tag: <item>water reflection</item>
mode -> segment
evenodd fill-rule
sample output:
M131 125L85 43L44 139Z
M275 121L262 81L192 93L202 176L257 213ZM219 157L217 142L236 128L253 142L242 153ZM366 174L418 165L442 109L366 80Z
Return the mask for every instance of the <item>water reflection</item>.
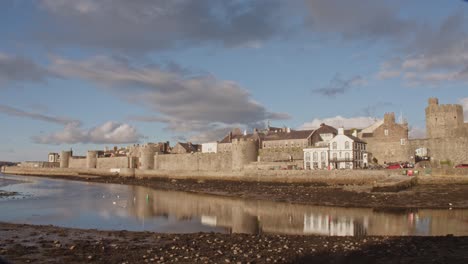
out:
M31 194L32 198L13 201L0 201L0 221L42 224L87 228L110 229L145 230L161 232L181 233L207 231L241 233L261 233L294 234L342 236L389 235L399 236L412 235L421 235L430 236L451 234L458 235L468 235L468 210L417 210L397 212L385 212L364 208L345 208L302 205L230 198L220 196L204 195L181 192L155 190L143 187L108 184L99 184L36 178L32 177L22 177L29 179L30 183L12 185L4 187L16 191L20 190Z
M136 202L130 210L135 210L131 212L139 217L148 217L162 215L172 215L180 219L186 219L199 218L202 224L210 226L227 227L232 233L256 233L260 232L290 234L308 234L338 236L392 235L396 236L417 235L433 236L450 234L468 235L468 210L429 210L425 209L400 212L381 212L366 208L346 208L319 206L312 206L228 198L224 197L194 194L179 192L157 191L139 187L131 187L137 198ZM150 203L138 203L146 196L150 197Z

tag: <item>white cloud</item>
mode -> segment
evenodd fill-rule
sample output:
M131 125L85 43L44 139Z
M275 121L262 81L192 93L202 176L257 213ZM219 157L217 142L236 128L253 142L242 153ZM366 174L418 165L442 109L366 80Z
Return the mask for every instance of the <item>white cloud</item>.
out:
M272 112L253 99L248 91L233 81L220 80L209 74L195 74L180 70L180 67L166 67L155 65L135 65L126 61L105 57L96 57L80 61L73 61L55 57L50 70L61 76L68 78L76 78L95 83L100 87L117 95L131 103L147 107L155 112L157 116L137 117L136 121L145 121L166 123L169 130L179 132L205 132L210 129L228 127L239 124L249 126L269 119L274 120L290 118L288 114Z
M141 137L135 128L127 124L110 121L88 130L81 128L79 124L73 123L67 124L62 131L57 132L46 135L35 136L32 138L35 143L44 144L70 144L83 143L104 144L108 143L113 144L136 143Z
M380 120L370 117L354 117L348 118L340 116L335 116L337 117L333 117L321 119L317 118L300 126L299 129L303 130L304 129L315 129L321 126L319 125L323 123L335 127L342 127L350 129L351 128L365 128Z

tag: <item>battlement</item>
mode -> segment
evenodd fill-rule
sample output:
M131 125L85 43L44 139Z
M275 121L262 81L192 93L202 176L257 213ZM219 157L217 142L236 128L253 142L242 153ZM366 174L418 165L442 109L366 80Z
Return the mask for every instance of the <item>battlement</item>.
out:
M428 100L428 104L431 106L432 105L438 105L439 103L438 98L429 98Z
M425 110L426 114L426 126L427 134L428 138L444 138L457 136L458 132L456 132L464 125L463 106L456 104L446 104L438 105L438 98L429 98L429 104Z

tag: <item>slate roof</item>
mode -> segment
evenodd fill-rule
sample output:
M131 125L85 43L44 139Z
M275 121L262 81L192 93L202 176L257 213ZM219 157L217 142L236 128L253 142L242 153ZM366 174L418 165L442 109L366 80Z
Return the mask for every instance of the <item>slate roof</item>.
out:
M264 141L285 140L302 139L306 139L310 137L314 131L315 130L292 130L289 132L271 132L266 135L263 139Z

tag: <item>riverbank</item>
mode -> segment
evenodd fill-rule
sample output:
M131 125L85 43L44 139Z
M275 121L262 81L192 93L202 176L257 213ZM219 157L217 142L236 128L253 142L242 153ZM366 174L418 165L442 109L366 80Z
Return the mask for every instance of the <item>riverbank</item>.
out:
M86 230L48 226L41 226L0 223L0 255L5 263L178 263L398 263L467 263L468 237L445 236L441 237L345 237L262 235L205 233L183 234L162 234L147 232L109 231Z
M363 207L379 209L417 208L462 209L468 208L468 185L457 177L450 180L447 176L442 180L438 181L436 177L420 178L417 185L400 191L372 192L373 186L366 184L337 184L324 182L294 183L266 182L205 180L158 178L111 177L87 176L65 176L55 175L47 177L90 182L122 184L148 187L158 190L179 191L249 199L312 205L348 207Z

